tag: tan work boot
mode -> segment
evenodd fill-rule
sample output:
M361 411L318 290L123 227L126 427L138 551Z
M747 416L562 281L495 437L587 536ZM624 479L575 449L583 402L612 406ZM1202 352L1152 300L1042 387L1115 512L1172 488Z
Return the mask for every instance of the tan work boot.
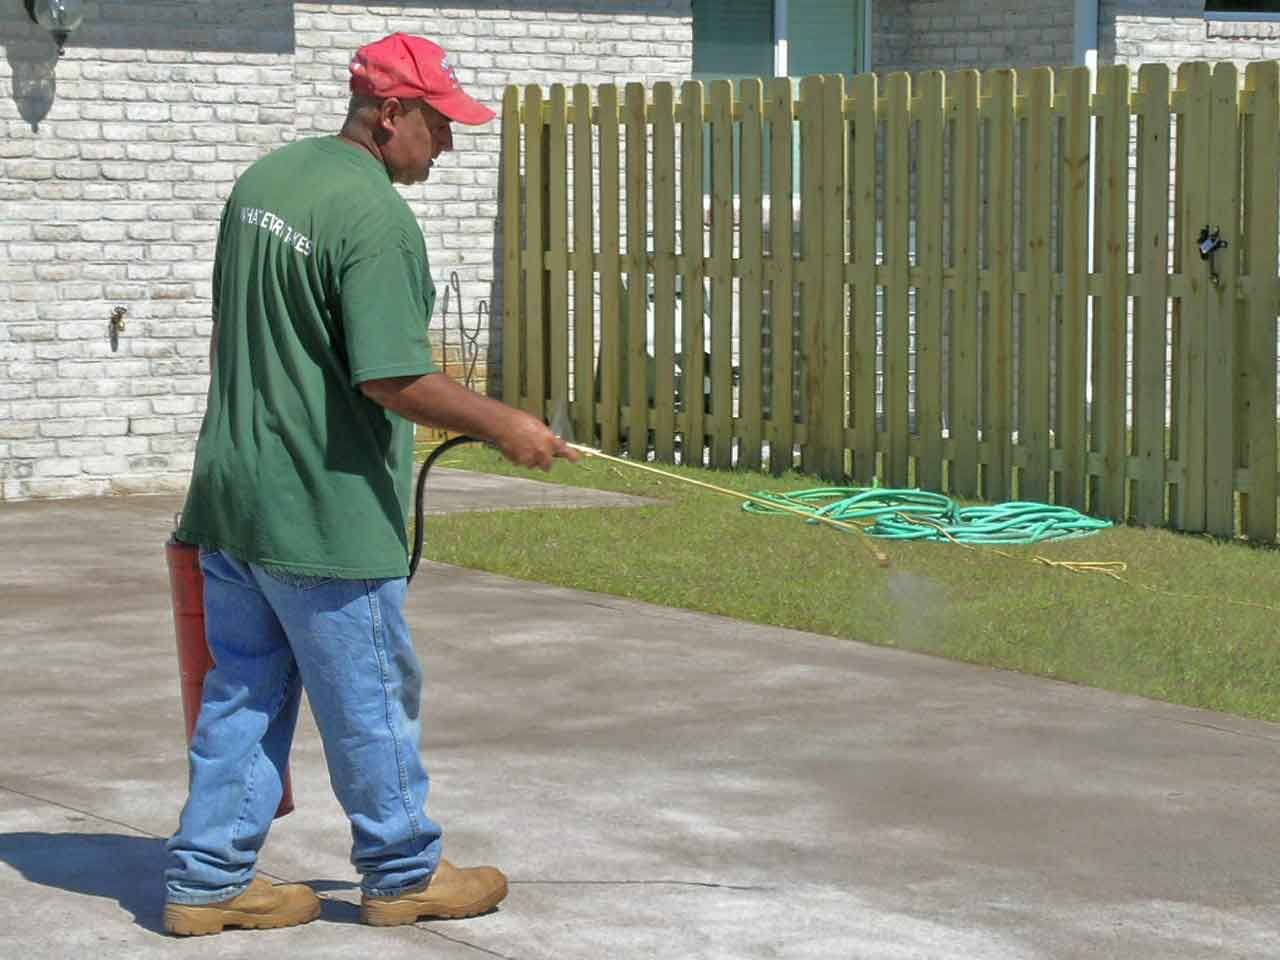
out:
M227 927L254 929L282 928L307 923L317 918L322 910L320 900L306 884L271 884L263 877L255 877L247 889L237 896L228 900L204 905L166 904L164 916L164 928L167 933L180 936L217 934Z
M426 918L467 918L487 912L504 899L508 890L506 877L494 867L458 868L442 859L425 888L392 896L362 898L361 919L367 924L381 926L408 924Z

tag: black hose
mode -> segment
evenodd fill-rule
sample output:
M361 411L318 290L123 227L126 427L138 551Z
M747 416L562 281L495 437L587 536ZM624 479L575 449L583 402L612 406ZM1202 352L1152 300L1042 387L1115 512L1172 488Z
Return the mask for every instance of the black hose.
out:
M425 485L428 473L436 461L449 450L466 443L483 442L478 438L463 435L452 437L435 448L423 464L417 478L415 498L415 522L413 550L409 565L408 582L412 581L421 559L423 549L424 533Z

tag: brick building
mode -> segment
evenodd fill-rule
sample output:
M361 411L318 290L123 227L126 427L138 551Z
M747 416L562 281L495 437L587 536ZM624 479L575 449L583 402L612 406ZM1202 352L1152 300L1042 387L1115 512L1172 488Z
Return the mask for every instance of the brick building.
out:
M473 94L496 105L506 84L653 81L752 73L853 72L1080 64L1096 49L1102 63L1279 57L1280 14L1257 13L1269 0L1205 0L993 0L467 0L452 4L325 2L294 0L86 0L86 17L59 61L49 36L12 6L0 27L0 381L0 500L172 490L185 486L206 392L211 261L221 205L238 173L261 154L292 139L336 132L345 108L347 62L354 47L398 29L434 37L450 51L461 80ZM457 154L440 164L429 184L405 192L426 233L435 278L448 307L449 350L461 343L457 322L501 316L500 252L496 255L499 126L457 130ZM478 378L482 383L490 330L482 326ZM115 308L125 308L123 331L110 323Z

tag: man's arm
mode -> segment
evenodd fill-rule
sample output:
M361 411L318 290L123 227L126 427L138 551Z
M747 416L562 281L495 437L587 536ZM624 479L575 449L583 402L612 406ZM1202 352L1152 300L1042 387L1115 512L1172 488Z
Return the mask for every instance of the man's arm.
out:
M438 372L417 377L400 377L369 380L358 385L365 396L387 409L415 423L450 430L494 443L508 460L519 465L549 470L553 460L558 457L577 462L579 455L539 420L524 412L470 390L456 383L443 373Z

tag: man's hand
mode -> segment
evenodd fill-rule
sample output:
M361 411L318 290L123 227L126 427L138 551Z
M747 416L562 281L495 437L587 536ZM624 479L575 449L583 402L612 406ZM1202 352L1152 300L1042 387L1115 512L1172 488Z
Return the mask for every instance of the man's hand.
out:
M555 458L562 458L574 463L579 460L579 453L570 447L539 420L524 412L509 407L510 411L509 422L494 439L499 450L506 459L520 466L549 471Z
M443 428L492 442L509 461L524 467L549 470L554 459L562 458L575 463L580 456L539 420L520 410L473 392L454 382L440 372L417 377L405 377L370 380L360 384L360 389L368 398L394 413L419 424Z

